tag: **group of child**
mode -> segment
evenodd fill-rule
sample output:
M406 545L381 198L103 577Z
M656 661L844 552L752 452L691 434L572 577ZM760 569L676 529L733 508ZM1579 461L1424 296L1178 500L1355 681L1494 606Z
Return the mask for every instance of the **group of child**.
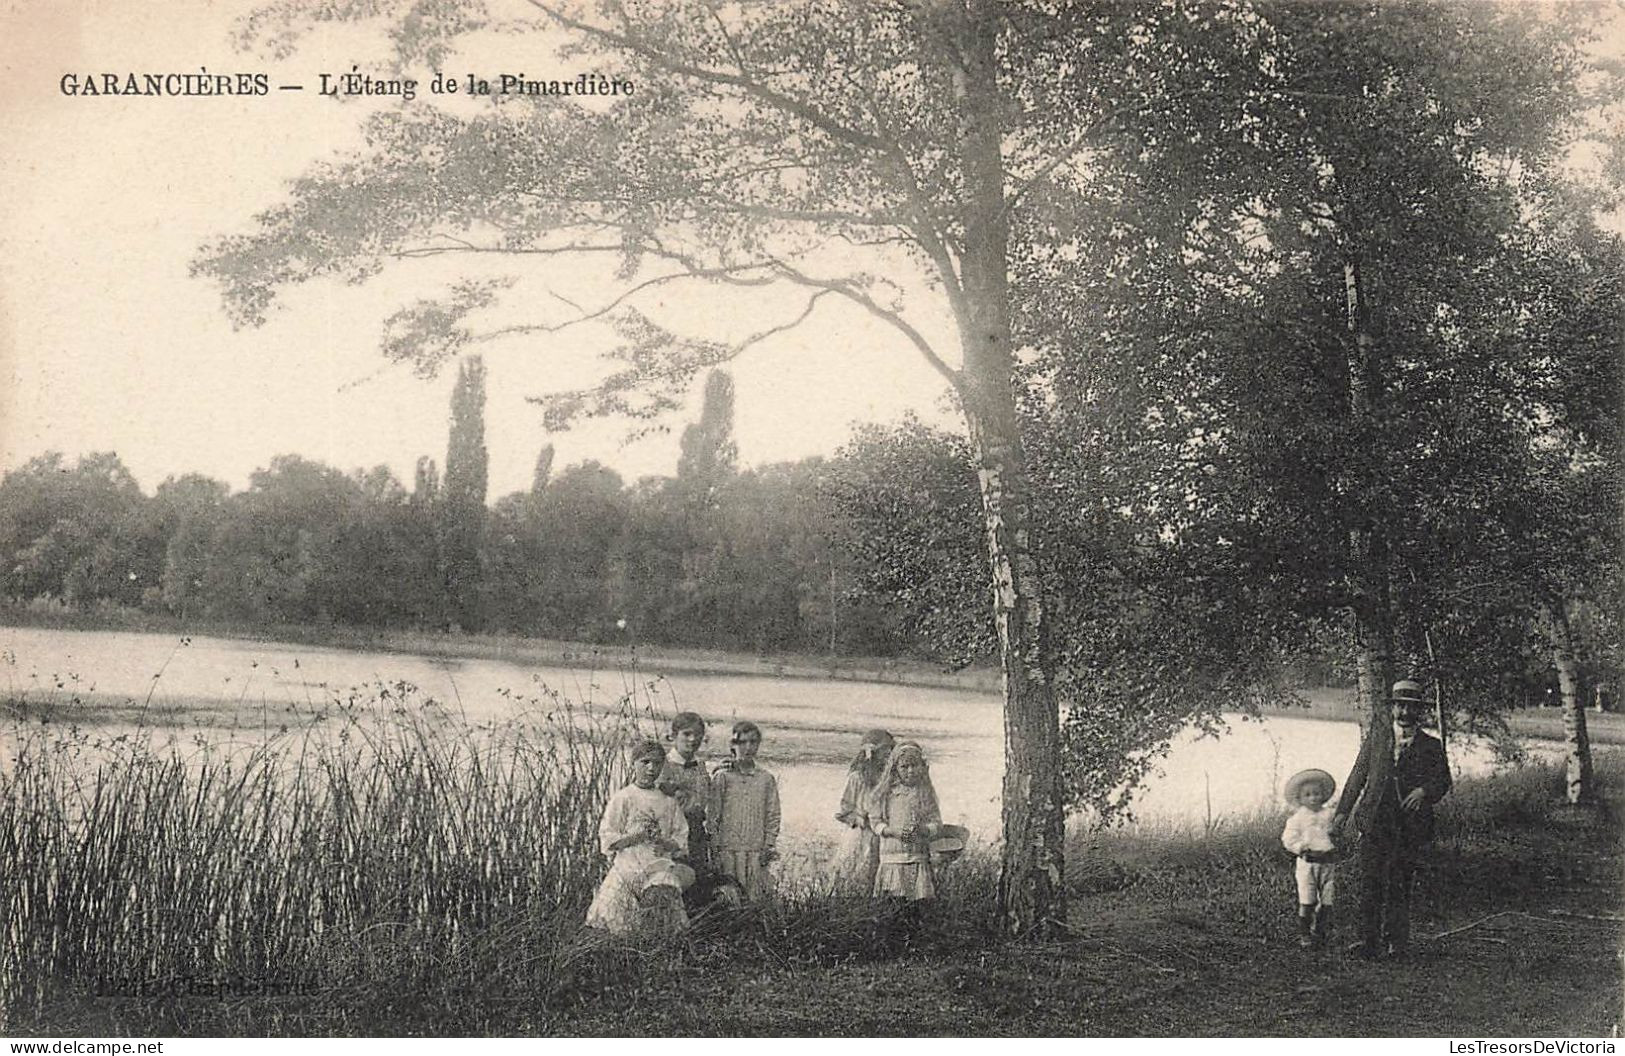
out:
M755 762L763 737L758 725L744 720L732 725L729 758L709 769L699 758L707 726L696 712L681 712L671 721L670 748L653 739L638 743L631 752L632 783L610 796L599 827L600 848L612 863L587 913L586 925L622 934L653 927L666 934L686 927L690 908L764 899L770 891L769 866L776 860L782 815L776 779ZM915 742L897 743L887 730L867 731L851 764L836 818L849 829L832 871L844 890L916 903L936 897L936 871L964 848L965 829L945 825L922 748ZM1420 732L1420 687L1403 680L1394 686L1396 736L1394 774L1372 798L1374 823L1366 827L1372 876L1361 878L1377 895L1361 924L1363 951L1402 955L1408 936L1410 878L1419 850L1431 835L1432 806L1450 789L1449 772L1440 743ZM1294 808L1281 835L1284 848L1294 856L1299 943L1307 948L1324 945L1331 929L1342 821L1364 790L1353 778L1342 803L1331 804L1337 781L1325 770L1307 769L1287 781L1283 796ZM1388 862L1376 856L1388 843L1397 848ZM1364 775L1365 746L1354 772Z
M705 720L695 712L681 712L672 719L669 748L652 739L635 744L630 755L632 783L609 797L599 828L600 849L612 863L587 913L585 925L622 935L649 928L666 933L686 927L692 908L765 899L771 890L769 867L776 859L782 817L776 779L755 762L763 737L758 725L744 720L732 725L729 758L709 769L698 755L706 734ZM917 902L936 897L935 871L964 847L965 830L944 824L922 748L914 742L897 743L889 732L877 729L867 732L851 765L836 818L848 827L848 837L834 863L834 873L844 890Z

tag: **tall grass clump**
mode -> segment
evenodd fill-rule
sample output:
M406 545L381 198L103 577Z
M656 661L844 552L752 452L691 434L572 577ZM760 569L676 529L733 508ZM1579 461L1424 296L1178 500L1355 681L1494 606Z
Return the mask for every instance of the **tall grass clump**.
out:
M1219 920L1264 929L1278 916L1282 892L1290 892L1292 860L1279 843L1285 809L1263 808L1206 819L1153 818L1102 827L1081 827L1070 834L1067 877L1075 895L1085 900L1108 897L1156 910L1171 918L1189 921Z
M607 795L622 781L622 747L643 721L630 694L614 708L599 712L550 694L514 701L518 718L472 725L397 682L333 696L296 724L236 750L199 733L190 745L161 744L154 730L101 735L20 718L12 727L0 781L0 1006L15 1021L33 1021L64 995L281 994L432 1005L435 993L507 980L516 994L543 979L565 949L602 872L595 831Z
M1491 776L1458 780L1440 811L1440 837L1458 841L1494 839L1497 834L1516 826L1566 825L1570 819L1595 812L1605 817L1613 815L1625 794L1625 758L1618 751L1604 750L1593 753L1596 802L1587 808L1571 808L1566 801L1566 774L1563 760L1526 761L1504 769Z
M1566 801L1566 776L1562 760L1527 762L1490 776L1459 780L1440 808L1437 838L1429 861L1435 872L1452 877L1452 882L1434 884L1436 898L1445 903L1461 901L1467 890L1478 896L1492 895L1506 904L1539 906L1543 893L1556 884L1601 882L1597 873L1618 846L1621 834L1620 805L1625 799L1625 756L1616 750L1595 752L1595 801L1578 807Z

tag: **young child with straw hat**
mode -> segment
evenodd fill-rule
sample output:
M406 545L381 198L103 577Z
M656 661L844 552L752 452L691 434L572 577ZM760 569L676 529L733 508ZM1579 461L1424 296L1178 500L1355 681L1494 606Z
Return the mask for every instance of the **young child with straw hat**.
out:
M1330 925L1335 892L1335 862L1338 856L1331 830L1336 810L1328 804L1336 788L1335 778L1325 770L1310 768L1292 775L1285 784L1284 799L1295 808L1288 818L1282 836L1283 847L1296 856L1295 877L1297 892L1299 945L1306 948L1324 944Z

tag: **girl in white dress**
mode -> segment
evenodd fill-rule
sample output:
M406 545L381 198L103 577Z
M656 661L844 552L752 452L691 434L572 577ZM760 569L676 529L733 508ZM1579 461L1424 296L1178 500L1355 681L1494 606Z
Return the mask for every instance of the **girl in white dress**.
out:
M649 740L635 746L631 755L633 783L610 796L599 827L600 850L611 859L610 867L587 913L586 926L603 928L615 934L628 934L637 931L644 919L640 912L640 897L653 879L670 874L671 856L687 852L687 824L677 800L656 788L666 754L660 742ZM663 916L671 919L657 922L662 927L679 928L687 924L680 900L673 906L668 898L655 901Z
M894 743L892 735L884 729L873 729L864 734L859 751L851 764L836 819L849 828L836 859L834 873L838 887L866 896L872 892L879 861L879 838L871 827L870 815L873 794Z
M940 807L920 745L905 741L892 751L873 795L869 823L880 838L879 861L873 894L917 901L935 898L936 891L932 871L930 843L942 830Z

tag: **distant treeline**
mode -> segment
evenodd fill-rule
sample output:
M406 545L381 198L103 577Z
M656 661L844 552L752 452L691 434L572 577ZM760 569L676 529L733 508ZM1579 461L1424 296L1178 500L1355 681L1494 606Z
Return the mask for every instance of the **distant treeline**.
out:
M708 376L699 417L683 431L675 474L632 482L591 460L554 472L552 445L541 447L529 489L488 502L484 367L476 356L463 364L452 398L444 469L423 457L409 486L384 467L347 472L293 454L275 458L240 491L197 473L168 478L147 496L115 454L43 455L0 478L0 601L89 613L114 607L200 626L320 625L502 633L561 640L782 653L923 657L958 668L998 655L987 593L976 469L966 440L911 421L857 430L837 455L751 469L736 465L732 380L721 370ZM1254 511L1258 485L1237 489L1237 511L1216 503L1211 526L1173 531L1172 508L1159 500L1162 476L1141 463L1141 446L1032 426L1037 554L1053 591L1054 646L1061 658L1074 751L1124 759L1143 731L1177 731L1200 703L1210 711L1276 703L1286 682L1343 683L1350 677L1346 629L1321 611L1311 586L1325 558L1322 532L1261 535ZM1464 709L1489 712L1545 696L1554 666L1524 590L1427 596L1413 584L1399 635L1406 670L1435 672ZM1615 676L1608 611L1579 602L1568 607L1571 673L1584 700ZM1507 551L1489 581L1557 559L1534 540ZM1449 587L1458 577L1443 572L1416 577Z
M337 623L361 626L492 631L580 641L631 642L738 649L889 655L915 651L909 617L867 587L855 525L830 500L833 465L821 458L741 472L734 462L731 379L719 372L708 381L701 420L684 431L677 475L627 484L614 470L590 461L553 472L551 444L540 452L531 488L487 504L483 365L475 358L464 365L453 397L445 476L425 457L410 488L384 467L348 473L292 454L275 458L240 492L198 473L171 477L146 496L116 454L98 453L70 462L56 452L36 458L0 479L0 593L14 603L50 598L78 610L113 605L177 617L236 624Z
M863 599L843 518L820 498L823 460L695 477L649 478L629 486L611 469L591 461L539 476L531 490L508 495L469 519L425 461L411 489L384 467L348 473L295 455L276 457L239 492L197 473L169 478L147 496L115 454L93 454L72 462L53 452L7 474L0 484L0 585L12 602L51 597L79 609L111 604L181 617L237 623L333 622L371 627L460 628L589 641L647 641L673 645L889 655L911 650L908 637L877 599Z

